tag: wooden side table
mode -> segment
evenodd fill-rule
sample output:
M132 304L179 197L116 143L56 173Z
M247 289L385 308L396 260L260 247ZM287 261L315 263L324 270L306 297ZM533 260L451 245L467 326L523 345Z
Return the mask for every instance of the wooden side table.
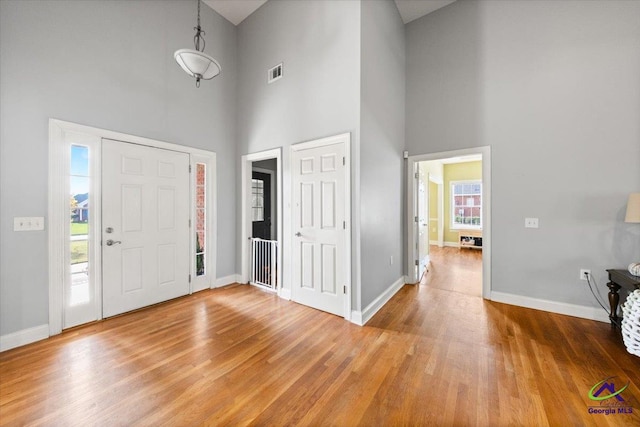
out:
M609 283L606 284L610 291L608 295L610 306L610 314L609 316L612 328L619 327L619 321L620 319L617 315L620 295L617 293L621 287L629 290L630 292L640 288L640 276L635 276L629 273L628 270L616 269L608 269L607 271L609 275Z

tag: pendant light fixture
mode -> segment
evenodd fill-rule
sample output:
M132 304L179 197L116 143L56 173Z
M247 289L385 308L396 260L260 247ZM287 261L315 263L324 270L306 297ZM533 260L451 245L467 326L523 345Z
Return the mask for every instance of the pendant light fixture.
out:
M204 37L205 33L201 28L200 21L200 0L197 0L197 27L193 27L196 32L194 39L195 49L179 49L174 54L174 58L183 70L188 74L196 79L196 87L200 87L200 79L209 80L220 74L221 68L218 62L212 57L204 53L205 43Z

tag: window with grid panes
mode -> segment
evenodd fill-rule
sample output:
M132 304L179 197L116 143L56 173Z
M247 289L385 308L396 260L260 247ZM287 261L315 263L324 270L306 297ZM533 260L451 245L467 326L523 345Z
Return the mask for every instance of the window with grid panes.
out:
M451 183L451 228L456 229L482 229L482 181L457 181Z

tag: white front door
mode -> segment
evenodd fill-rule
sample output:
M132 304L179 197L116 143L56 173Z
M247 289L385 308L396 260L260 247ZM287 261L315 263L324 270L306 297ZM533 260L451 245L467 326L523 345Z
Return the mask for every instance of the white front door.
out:
M102 150L102 197L103 317L111 316L188 294L190 265L189 234L190 199L189 186L189 154L103 139Z
M293 268L292 297L294 301L311 307L342 316L344 312L345 287L348 282L345 263L346 245L345 186L346 182L344 161L345 151L345 142L302 149L293 147L292 160L293 206L292 230L294 234L293 241Z

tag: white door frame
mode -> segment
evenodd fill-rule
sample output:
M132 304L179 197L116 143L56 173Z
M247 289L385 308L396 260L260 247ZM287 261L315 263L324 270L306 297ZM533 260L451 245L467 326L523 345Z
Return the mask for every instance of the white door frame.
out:
M351 260L352 253L351 238L351 216L352 212L351 197L351 133L345 133L310 141L298 143L290 146L289 161L289 172L291 167L291 160L295 151L326 146L332 145L340 143L344 144L345 167L344 170L345 175L344 204L346 229L345 232L345 246L344 265L345 277L343 278L346 291L344 298L344 316L345 320L351 321L352 293L351 273L352 269ZM294 192L293 185L293 181L289 173L290 185L289 184L290 191L287 195L286 201L289 207L289 214L286 219L286 225L288 232L288 237L287 241L290 242L289 248L293 248L293 223L292 219L295 215L295 205L291 203ZM290 263L287 269L288 276L293 278L293 263ZM288 259L293 259L290 253ZM291 288L294 283L290 280Z
M208 171L207 175L208 221L207 241L209 242L207 256L208 268L206 281L210 287L214 287L216 274L217 222L216 185L216 154L213 152L136 136L55 119L49 119L49 170L48 193L48 234L49 246L48 250L49 280L49 336L61 333L63 326L65 270L67 261L65 243L69 236L68 230L69 212L69 196L68 179L69 167L67 133L80 134L95 140L100 146L103 137L124 142L186 153L190 155L190 164L193 172L196 162L206 164ZM102 319L102 288L99 279L96 285L96 319ZM100 199L101 175L91 176L91 189L96 191L92 198ZM191 252L190 261L192 278L195 277L195 238L191 232L190 241ZM191 191L190 215L191 223L195 225L195 205L193 197L194 192ZM98 242L94 248L96 258L101 259L101 247ZM100 149L94 152L96 162L101 163ZM190 186L195 182L195 174L191 173ZM194 280L190 284L190 293L193 292ZM97 223L98 230L102 229L102 224Z
M411 225L407 227L408 257L407 263L408 283L412 283L412 277L415 270L415 252L416 244L413 224L414 220L413 216L415 199L414 169L416 163L424 161L438 160L469 155L482 155L482 170L483 192L482 208L483 220L482 276L483 280L482 287L482 297L489 300L491 296L491 146L478 147L442 152L409 156L407 168L407 224Z
M272 159L276 158L276 183L275 187L276 195L276 201L274 205L272 196L272 204L275 208L276 213L277 233L276 239L279 246L277 253L277 265L282 267L283 251L283 217L282 212L283 202L283 181L282 148L278 148L260 152L243 155L241 161L241 283L248 283L250 266L249 245L252 223L249 213L251 206L251 189L252 163L258 161ZM283 267L276 270L278 287L277 292L280 297L290 299L290 292L283 290Z

